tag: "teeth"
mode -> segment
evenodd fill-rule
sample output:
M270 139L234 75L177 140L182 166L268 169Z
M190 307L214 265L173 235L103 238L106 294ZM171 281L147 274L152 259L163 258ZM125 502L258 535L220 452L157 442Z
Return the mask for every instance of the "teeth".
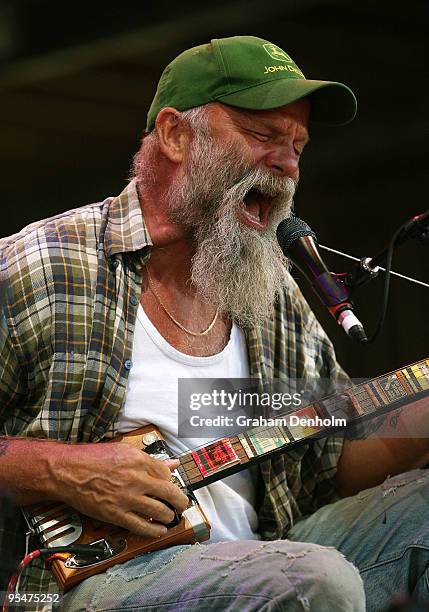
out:
M243 203L243 207L242 205L243 210L249 219L259 222L260 222L261 211L260 207L256 205L253 203L249 203L247 204Z

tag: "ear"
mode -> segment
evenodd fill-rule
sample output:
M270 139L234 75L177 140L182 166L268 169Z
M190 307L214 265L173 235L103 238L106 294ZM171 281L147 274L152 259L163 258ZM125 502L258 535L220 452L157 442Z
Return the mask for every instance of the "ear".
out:
M190 134L189 129L180 118L180 112L171 107L166 107L159 112L156 121L156 128L158 135L160 148L162 152L168 159L174 163L181 163L185 157L190 140Z

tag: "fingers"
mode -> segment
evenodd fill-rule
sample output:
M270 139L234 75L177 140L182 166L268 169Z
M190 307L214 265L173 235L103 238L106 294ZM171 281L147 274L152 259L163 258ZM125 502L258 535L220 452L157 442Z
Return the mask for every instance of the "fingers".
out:
M144 537L152 537L156 538L165 535L167 532L167 527L156 522L144 518L132 512L128 512L114 520L116 524L128 530L137 535Z
M177 468L180 463L178 460L167 460L163 461L152 457L146 454L142 454L145 458L145 469L151 476L165 480L170 481L171 475L171 469L175 469ZM173 462L174 467L172 468L169 465Z
M171 470L178 468L179 460L168 460L164 462L125 444L113 443L108 445L88 445L88 457L86 463L79 456L79 462L75 462L73 470L67 470L61 479L61 499L84 514L119 526L145 537L158 537L166 531L166 526L174 520L174 508L181 514L189 504L188 499L178 486L171 482Z
M189 501L186 495L180 490L178 486L168 481L161 480L148 476L145 482L145 494L168 502L181 513L185 510L188 505Z
M171 460L166 460L162 463L168 467L170 471L174 471L176 469L180 466L180 461L177 459L169 459Z
M177 459L172 459L162 460L155 458L148 454L131 447L124 448L125 445L117 444L118 449L124 460L123 450L127 453L125 456L134 468L140 468L140 465L149 474L154 477L166 480L170 480L172 471L176 469L180 466L180 461Z
M173 510L160 501L145 496L140 499L136 500L133 506L133 510L138 513L144 515L144 517L150 518L157 523L168 525L174 520L175 516Z

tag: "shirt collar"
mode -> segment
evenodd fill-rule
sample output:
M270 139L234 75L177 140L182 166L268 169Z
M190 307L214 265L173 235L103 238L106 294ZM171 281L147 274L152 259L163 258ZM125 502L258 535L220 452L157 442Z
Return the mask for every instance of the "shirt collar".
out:
M143 216L138 196L135 179L133 179L121 193L110 202L108 210L108 217L104 239L104 246L107 257L124 252L131 252L152 246L152 242L146 225Z

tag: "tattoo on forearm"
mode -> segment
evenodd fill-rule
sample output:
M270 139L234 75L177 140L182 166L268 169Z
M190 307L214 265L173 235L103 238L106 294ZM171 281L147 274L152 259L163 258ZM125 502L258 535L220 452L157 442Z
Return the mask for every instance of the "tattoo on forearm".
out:
M359 434L355 436L355 439L361 438L365 438L376 433L381 429L385 430L384 431L384 435L387 436L388 425L392 429L396 430L401 416L402 409L398 409L391 415L384 415L373 419L364 423L364 433L360 432Z
M390 419L390 424L391 428L396 429L398 425L399 418L401 414L402 410L397 410Z
M9 443L8 439L0 438L0 456L4 455L6 453Z

